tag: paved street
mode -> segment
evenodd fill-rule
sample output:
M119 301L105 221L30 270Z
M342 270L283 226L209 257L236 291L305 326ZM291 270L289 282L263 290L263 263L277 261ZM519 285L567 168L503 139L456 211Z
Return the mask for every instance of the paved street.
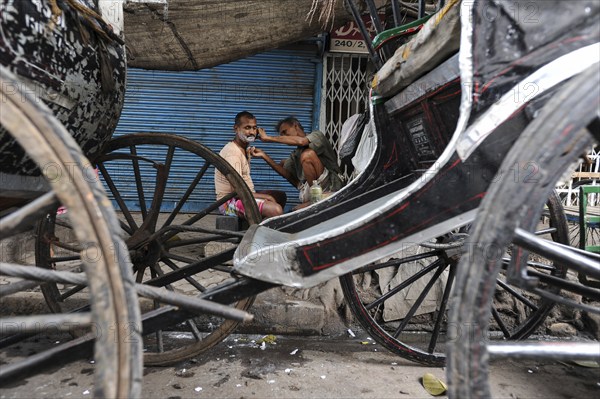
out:
M369 339L366 334L356 330L356 337L319 338L305 337L275 336L275 343L265 343L263 350L256 342L263 336L235 335L203 355L172 367L147 367L144 374L143 398L369 398L430 398L419 380L427 372L445 381L445 369L425 367L404 360L386 351ZM572 363L543 363L532 361L497 361L492 364L492 381L494 398L596 398L600 392L600 374L598 369L582 367ZM94 366L89 360L70 363L63 367L22 380L0 390L0 398L91 398ZM55 337L23 345L19 349L23 354L35 349L36 345L53 345ZM18 355L13 349L8 356Z

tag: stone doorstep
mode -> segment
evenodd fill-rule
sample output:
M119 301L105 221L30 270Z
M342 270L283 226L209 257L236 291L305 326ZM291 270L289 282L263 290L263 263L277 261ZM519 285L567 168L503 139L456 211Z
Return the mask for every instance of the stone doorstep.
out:
M324 327L336 322L338 320L330 320L338 315L328 315L323 305L294 298L290 300L284 292L276 292L259 295L249 311L254 317L254 321L237 326L236 332L244 333L265 334L313 335L322 335ZM49 310L41 292L21 292L2 299L0 306L0 316L13 316L39 314L47 314ZM77 294L71 298L73 306L85 306L87 302L87 295ZM142 299L142 310L146 311L152 308L151 300ZM345 330L341 326L339 333L342 334Z

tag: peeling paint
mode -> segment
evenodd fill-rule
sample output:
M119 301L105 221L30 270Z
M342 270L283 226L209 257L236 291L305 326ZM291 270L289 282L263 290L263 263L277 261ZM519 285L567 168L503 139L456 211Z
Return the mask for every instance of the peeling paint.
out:
M33 2L17 0L0 0L0 63L20 78L23 90L33 96L34 100L45 103L76 140L86 155L101 151L103 144L110 139L120 116L125 86L126 64L124 46L102 39L85 20L63 2L57 2L63 13L53 24L49 2ZM6 173L20 175L39 175L39 171L5 130L0 126L0 169ZM79 0L80 3L98 12L96 0Z

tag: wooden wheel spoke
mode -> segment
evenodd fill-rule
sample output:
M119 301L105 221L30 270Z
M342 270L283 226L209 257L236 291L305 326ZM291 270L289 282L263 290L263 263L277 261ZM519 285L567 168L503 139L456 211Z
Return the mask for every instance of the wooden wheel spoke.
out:
M134 220L133 217L115 184L112 178L105 167L103 163L99 163L98 167L104 179L120 209L123 215L127 221L131 231L136 231L138 228L138 226Z
M241 243L241 238L221 235L210 235L197 238L185 239L174 241L169 241L164 244L165 249L170 249L184 247L189 246L206 243L213 241L225 242L237 244Z
M161 330L159 330L155 333L156 337L156 341L157 351L160 353L164 353L164 347L163 336L162 338L163 331Z
M52 191L45 194L28 204L0 219L0 239L6 238L26 230L29 225L42 217L49 212L56 209L58 204L55 194Z
M64 292L59 296L58 300L62 302L69 298L75 294L83 290L87 286L83 285L78 285Z
M365 304L364 307L368 310L370 310L377 306L381 304L386 300L404 289L434 269L441 266L444 263L439 259L434 262L428 266L422 269L401 284L395 287L374 301L368 304Z
M180 280L184 277L193 275L209 269L214 268L231 259L235 250L233 248L195 262L171 272L167 273L163 276L147 282L147 284L155 286L160 286ZM171 257L167 253L163 253L162 261L165 262Z
M155 181L154 194L152 200L151 214L154 215L149 217L156 217L160 211L162 203L168 182L175 151L175 147L171 145L168 148L164 164L156 165L157 173ZM155 228L156 220L153 223Z
M194 320L190 319L189 318L186 322L186 323L189 327L192 334L196 340L197 341L201 341L202 339L202 334L199 330Z
M206 208L199 212L198 212L192 217L184 222L183 225L190 225L196 222L204 217L213 211L216 211L220 206L224 204L232 198L233 198L237 195L236 191L229 194L216 201Z
M402 264L432 257L437 256L442 252L438 250L434 250L420 254L418 254L399 259L393 259L383 263L379 264L371 264L358 269L352 272L352 274L359 274L367 272L374 271L389 267L398 266Z
M134 230L130 229L132 228L126 224L123 220L119 219L119 224L122 230L126 232L129 236L133 235L134 231Z
M73 261L82 259L79 255L73 255L71 256L56 256L48 258L48 261L50 264L55 263L60 263Z
M447 279L443 295L439 310L437 315L428 350L429 353L433 353L437 344L442 322L445 316L448 300L453 284L455 277L457 264L453 263L450 267L450 271Z
M231 199L235 197L236 193L235 192L227 195L216 201L207 207L198 212L193 216L183 222L181 226L190 226L205 217L210 213L217 210L220 206L224 204ZM171 238L177 234L177 231L172 231L165 234L163 240L167 241Z
M527 306L531 309L535 311L539 308L529 300L526 297L519 293L513 288L500 279L497 279L497 284L521 302Z
M196 175L192 182L189 186L184 194L179 201L174 209L169 215L162 227L169 226L173 221L177 215L181 210L183 206L187 201L210 166L211 164L206 161L201 169Z
M397 338L407 325L410 320L414 315L416 311L420 306L441 274L445 269L447 265L444 264L438 268L430 279L426 286L420 294L416 301L411 307L409 311L400 324L400 325L394 332L392 337Z
M492 306L492 315L502 332L505 338L509 339L511 335L506 326L495 306Z
M132 163L137 193L139 199L140 209L144 220L147 216L147 211L145 194L142 179L139 163L137 156L137 149L134 145L130 145L130 153L135 157L132 159Z
M187 276L183 278L191 285L199 291L202 292L206 291L206 288L199 283L192 277L191 276ZM179 267L173 262L170 259L166 258L162 261L169 267L174 271L180 270L180 267ZM164 275L163 273L161 276Z

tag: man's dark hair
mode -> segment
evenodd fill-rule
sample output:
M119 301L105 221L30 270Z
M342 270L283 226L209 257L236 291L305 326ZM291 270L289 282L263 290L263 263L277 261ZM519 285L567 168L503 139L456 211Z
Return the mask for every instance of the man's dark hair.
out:
M251 113L247 111L242 111L238 113L235 118L235 125L239 125L241 124L241 120L244 116L245 117L249 119L256 119L254 115Z
M278 121L275 127L276 132L279 132L280 126L285 123L286 124L293 125L297 124L304 132L304 128L296 117L291 116Z

